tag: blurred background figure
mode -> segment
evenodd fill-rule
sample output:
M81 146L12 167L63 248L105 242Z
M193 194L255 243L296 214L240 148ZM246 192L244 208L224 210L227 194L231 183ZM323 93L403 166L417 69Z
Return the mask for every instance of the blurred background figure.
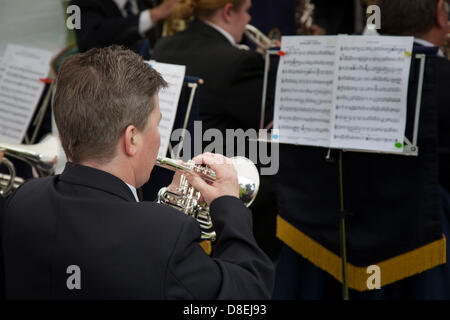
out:
M405 0L387 1L389 0L376 0L375 3L380 6L381 11L382 27L379 34L390 35L415 36L414 44L417 50L425 51L431 58L436 67L432 71L437 79L436 84L436 102L438 107L439 135L439 166L440 184L450 193L450 103L450 93L449 89L450 77L450 61L445 59L444 52L439 48L447 48L450 31L449 13L450 9L449 0L411 0L411 4ZM423 14L419 16L415 13L418 7ZM410 18L408 19L401 19L400 12Z
M174 7L180 0L166 0L162 1L154 0L73 0L70 5L77 5L81 11L81 28L76 30L76 38L79 50L83 52L93 48L105 47L114 44L122 45L138 53L148 60L150 51L161 34L162 21L172 13Z

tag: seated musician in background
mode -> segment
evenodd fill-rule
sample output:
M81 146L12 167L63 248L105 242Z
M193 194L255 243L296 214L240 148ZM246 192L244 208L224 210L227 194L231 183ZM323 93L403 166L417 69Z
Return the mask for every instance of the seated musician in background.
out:
M216 244L211 257L206 254L200 245L200 227L196 220L172 208L151 202L138 202L135 190L148 180L156 159L160 143L158 124L161 118L157 91L167 83L135 53L113 46L70 56L63 62L57 80L53 109L62 144L69 160L62 175L27 181L6 202L2 233L7 299L234 299L251 298L262 299L270 297L273 283L273 265L253 239L251 213L238 198L237 172L222 155L203 154L195 158L196 163L209 165L216 173L217 179L211 186L197 176L188 176L188 181L201 192L204 199L209 205L217 236ZM217 165L218 160L226 162Z
M450 35L450 25L449 20L450 0L378 0L374 3L380 6L382 25L378 33L388 35L395 35L414 36L414 46L419 47L426 48L429 53L428 58L432 60L435 66L433 70L436 74L436 102L438 106L439 113L438 117L439 125L439 164L440 184L450 193L450 128L449 124L450 114L450 91L448 90L450 81L450 62L444 56L443 52L439 49L447 40ZM407 12L409 19L400 19Z
M152 48L159 37L161 33L161 22L171 14L174 7L180 0L172 0L156 1L159 5L155 7L155 1L148 0L72 0L70 5L76 5L80 8L81 14L81 29L75 29L78 48L82 52L86 51L92 48L99 48L109 46L115 44L124 46L138 53L142 53L146 59L149 57L147 48Z
M155 47L153 58L160 62L186 65L186 74L204 79L204 83L198 92L199 114L203 131L213 128L219 129L225 135L226 129L259 129L263 83L264 63L262 56L252 51L248 51L238 48L237 44L241 42L245 28L251 18L248 12L251 6L251 0L197 0L195 1L185 1L179 11L184 12L187 20L194 19L185 30L174 35L160 39ZM254 216L254 230L256 239L263 249L270 255L273 260L277 259L280 245L275 237L275 224L276 204L275 193L273 189L274 184L269 176L261 176L261 185L258 198L252 205Z
M205 80L205 84L201 88L199 95L200 116L204 130L211 128L217 128L224 132L228 128L259 128L264 64L261 56L253 52L239 49L235 46L242 40L245 27L250 21L250 16L247 11L251 8L251 0L201 0L197 1L186 1L184 5L187 19L191 16L195 17L186 30L169 37L162 38L155 47L153 59L162 62L186 65L186 74L199 77Z

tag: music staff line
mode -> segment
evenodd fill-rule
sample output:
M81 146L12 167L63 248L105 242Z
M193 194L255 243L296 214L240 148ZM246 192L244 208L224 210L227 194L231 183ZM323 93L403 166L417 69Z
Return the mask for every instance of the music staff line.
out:
M279 120L290 121L296 121L294 122L302 121L310 123L320 123L329 124L330 122L329 118L321 118L307 117L289 116L279 116L278 118Z
M319 56L335 56L335 51L333 50L305 50L295 46L287 46L285 51L287 56L292 55L300 55Z
M314 84L328 86L332 86L333 84L333 80L319 80L301 79L297 79L283 78L279 80L281 83L300 84ZM297 92L297 89L293 88L281 88L280 92Z
M14 95L10 95L1 91L0 92L0 97L2 97L6 99L12 100L16 102L19 102L25 104L29 104L33 101L25 99L24 99L21 97Z
M379 67L377 66L371 67L367 64L363 65L359 65L353 64L350 66L339 66L339 71L357 71L374 72L378 74L380 73L387 74L400 74L403 70L402 68L392 67L385 67L387 66Z
M34 94L29 92L30 91L23 91L18 89L12 88L14 87L9 87L5 85L1 85L0 88L0 92L4 92L3 91L10 93L15 93L21 95L30 97L34 97Z
M0 99L0 105L8 106L13 107L13 108L22 110L26 112L29 112L29 108L23 106L23 105L12 103L11 101L3 100L5 99Z
M306 127L308 126L303 125L301 126L295 126L283 124L280 124L279 129L280 130L288 130L296 132L315 133L319 133L321 134L328 133L330 132L328 128Z
M295 112L315 113L318 113L326 115L330 115L331 111L327 108L328 109L320 109L311 107L307 107L289 106L281 105L280 107L280 111Z
M12 79L8 79L8 83L9 85L13 85L24 88L24 89L26 88L27 90L34 91L39 90L39 88L38 86L30 85L30 84L19 81L13 81ZM3 87L7 88L9 87L5 86ZM6 83L6 80L5 81Z
M397 77L392 78L388 77L382 77L378 76L370 77L359 77L348 75L341 75L343 76L338 76L338 81L350 81L359 82L363 81L370 82L383 82L397 84L401 84L402 82L401 78Z
M339 85L341 86L337 86L337 90L343 91L347 91L368 92L376 92L397 93L401 93L402 89L399 87L378 87L378 85L371 86L367 87L352 86L344 85Z
M298 69L282 70L282 74L302 75L307 75L305 76L314 75L318 76L321 75L332 75L334 74L334 70L322 70L318 68L313 68L315 69Z
M19 125L20 126L24 125L25 123L24 121L20 121L17 119L6 117L2 115L0 115L0 120L7 122L11 124L13 124L14 123ZM20 130L16 128L14 130L18 132L20 132ZM12 126L11 128L13 128Z
M366 46L362 47L356 46L341 46L340 49L343 52L347 51L348 52L359 52L357 53L364 52L368 52L372 53L372 54L376 52L391 53L405 53L407 50L405 48L401 48L392 46L388 47L376 46Z
M336 105L336 110L340 110L359 111L368 111L380 113L384 112L387 113L400 113L400 108L387 107L373 106L361 106L341 105Z
M0 101L0 113L4 114L8 114L12 116L26 119L28 115L20 113L7 109L1 107L2 103L1 99Z
M338 95L336 99L338 100L349 101L356 101L360 102L362 101L381 102L385 102L400 103L401 99L400 98L382 97L364 97L355 95L351 96L343 95Z
M7 66L8 70L12 70L19 71L24 74L28 74L33 75L35 76L34 80L38 80L42 77L42 73L34 70L19 66L11 65Z
M305 65L310 66L315 65L324 66L328 66L332 67L336 64L335 63L334 61L314 60L298 60L295 58L291 58L293 59L286 59L284 60L284 64L288 66L303 66Z
M396 133L399 131L395 128L391 127L387 128L375 127L368 126L350 125L345 125L335 124L334 129L337 130L344 130L352 132L369 132L376 133L374 132L387 133Z
M374 137L364 136L359 136L347 134L335 134L334 137L335 140L352 140L365 141L384 142L389 143L393 143L397 142L397 140L393 138Z
M330 99L323 99L305 98L307 99L299 98L281 98L280 101L285 102L296 102L300 104L308 104L319 105L326 104L330 105L332 104L332 100Z
M384 57L370 56L351 56L343 55L338 59L341 61L348 61L369 62L376 62L380 63L391 62L401 62L406 58L402 57L390 57L382 56Z
M399 123L401 119L395 118L384 117L374 116L353 116L339 115L335 115L335 119L337 120L341 120L345 122L359 121L362 122L370 122L389 123Z

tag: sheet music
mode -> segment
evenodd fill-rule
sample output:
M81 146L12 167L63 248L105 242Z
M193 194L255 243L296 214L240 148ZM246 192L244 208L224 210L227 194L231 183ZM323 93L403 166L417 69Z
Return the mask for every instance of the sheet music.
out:
M159 95L159 104L162 115L161 121L159 125L159 130L161 138L161 142L158 155L164 157L166 156L175 119L179 100L185 75L185 66L155 62L156 61L149 61L150 65L162 75L164 79L168 84L168 88L160 90Z
M406 122L407 93L413 42L413 37L400 37L344 36L293 36L283 37L281 49L286 55L281 56L277 75L274 120L274 129L279 129L279 136L272 140L284 143L329 147L344 149L357 149L398 153L403 151L403 144Z
M407 92L413 42L413 37L373 37L351 36L339 36L337 71L335 77L335 93L333 103L332 124L331 147L382 151L391 152L402 152L406 122Z
M40 98L44 85L39 78L46 78L48 73L52 53L44 50L9 44L6 49L2 64L4 69L0 78L0 140L5 142L14 143L21 143Z
M274 116L274 128L279 129L279 142L307 145L328 146L330 137L330 116L333 105L333 95L337 37L332 36L283 36L281 50L285 52L285 56L281 56L277 77Z
M0 81L3 76L3 72L4 74L5 68L3 62L3 56L0 56Z

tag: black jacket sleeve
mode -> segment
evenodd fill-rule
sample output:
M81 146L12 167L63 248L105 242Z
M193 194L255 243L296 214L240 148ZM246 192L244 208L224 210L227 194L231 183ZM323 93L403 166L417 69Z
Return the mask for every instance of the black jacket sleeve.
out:
M78 47L81 52L86 51L92 48L96 48L105 47L114 44L123 45L133 50L135 44L141 37L138 30L139 26L139 15L134 15L126 17L111 14L111 11L117 8L105 7L105 3L101 1L83 0L73 0L70 5L76 5L80 8L81 14L81 28L76 30L76 38ZM110 6L115 6L115 2L111 1Z
M171 299L269 299L272 293L274 278L274 271L273 264L257 245L252 233L252 222L251 213L239 199L227 196L216 199L210 206L213 222L218 237L211 257L207 256L199 244L199 227L195 220L191 219L186 222L180 234L170 260L167 270L165 288L166 298Z

